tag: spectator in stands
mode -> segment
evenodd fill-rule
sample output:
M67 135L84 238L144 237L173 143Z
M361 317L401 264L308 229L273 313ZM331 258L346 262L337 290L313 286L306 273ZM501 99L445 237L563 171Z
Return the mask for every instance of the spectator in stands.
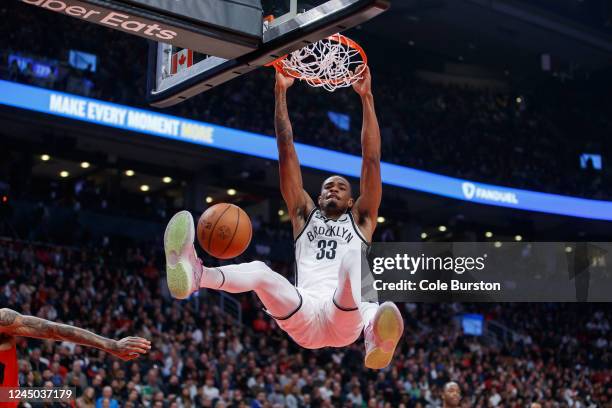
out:
M94 389L91 387L87 387L81 396L79 396L76 400L76 404L77 408L94 408L96 404L94 399L95 393Z
M119 408L118 402L113 397L112 399L113 393L111 386L105 386L102 392L102 396L96 402L96 408Z

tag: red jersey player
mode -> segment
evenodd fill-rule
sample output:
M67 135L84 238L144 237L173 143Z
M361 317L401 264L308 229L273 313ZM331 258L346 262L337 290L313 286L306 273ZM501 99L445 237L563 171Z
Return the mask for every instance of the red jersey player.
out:
M80 328L43 319L37 317L22 315L8 308L2 308L0 312L0 387L19 387L16 345L16 336L30 337L48 340L67 341L100 349L123 360L131 360L147 352L150 348L150 342L144 338L134 337L127 337L120 340L109 339ZM17 407L18 403L3 402L0 406L5 407Z

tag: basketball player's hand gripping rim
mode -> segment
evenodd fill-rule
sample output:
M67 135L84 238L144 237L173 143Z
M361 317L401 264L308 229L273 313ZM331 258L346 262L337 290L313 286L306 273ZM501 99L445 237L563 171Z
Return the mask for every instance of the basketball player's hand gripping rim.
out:
M364 70L363 65L361 65L355 70L359 71L363 69L360 79L352 85L356 93L363 97L371 93L371 76L369 67L366 65Z
M278 71L276 71L276 89L285 91L286 90L293 85L293 84L295 80L293 77L287 76L284 74Z

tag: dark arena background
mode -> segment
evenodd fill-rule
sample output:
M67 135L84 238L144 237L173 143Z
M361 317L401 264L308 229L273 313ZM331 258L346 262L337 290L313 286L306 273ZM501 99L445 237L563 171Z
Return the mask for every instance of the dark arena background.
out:
M238 204L252 218L252 243L239 258L222 262L196 249L207 266L261 260L293 282L294 248L288 210L280 194L274 123L274 69L254 68L171 107L157 108L150 105L150 45L145 38L15 0L2 0L0 10L0 307L86 329L113 340L135 335L152 341L149 353L126 363L103 351L66 342L15 337L20 387L76 387L77 398L69 407L292 407L442 407L445 383L459 384L462 407L612 407L612 307L607 303L398 303L406 327L390 366L378 372L364 367L363 339L345 348L302 349L266 315L256 295L203 290L184 301L173 300L167 288L163 243L165 225L173 214L186 208L197 218L207 207L220 202ZM383 195L374 242L473 242L606 242L612 239L612 5L604 0L392 0L389 10L344 32L366 50L382 140ZM288 92L289 113L300 151L305 190L316 198L323 179L331 172L345 174L356 191L360 183L349 155L361 157L361 104L351 88L330 93L297 82ZM264 1L264 13L275 14L279 5ZM62 406L30 402L21 406ZM598 261L609 268L610 257ZM243 48L258 47L244 40Z

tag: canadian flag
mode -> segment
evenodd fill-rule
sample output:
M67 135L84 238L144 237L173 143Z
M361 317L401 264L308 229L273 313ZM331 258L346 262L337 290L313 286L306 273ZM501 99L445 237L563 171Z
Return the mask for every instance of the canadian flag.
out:
M175 74L178 72L188 68L193 65L193 51L188 49L184 49L172 55L171 68L171 74Z

